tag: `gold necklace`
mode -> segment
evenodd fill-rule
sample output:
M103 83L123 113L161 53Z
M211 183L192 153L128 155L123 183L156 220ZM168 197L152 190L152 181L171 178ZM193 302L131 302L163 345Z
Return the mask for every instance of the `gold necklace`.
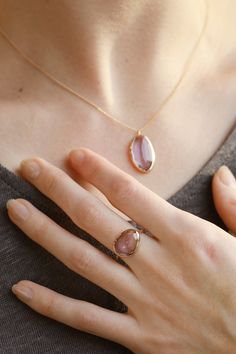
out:
M137 130L124 123L121 122L110 114L88 99L84 97L65 84L54 77L48 72L41 67L26 54L15 44L0 26L0 32L7 41L25 60L49 79L78 98L79 98L100 112L106 117L123 126L135 133L135 135L129 144L128 153L132 165L139 171L145 173L149 172L153 167L156 159L155 152L153 145L147 136L141 134L141 131L145 129L155 118L174 95L184 78L186 74L195 53L200 43L206 28L208 20L208 4L207 0L204 0L205 4L205 15L202 27L199 35L189 56L186 61L181 75L171 91L163 101L158 109L141 128Z

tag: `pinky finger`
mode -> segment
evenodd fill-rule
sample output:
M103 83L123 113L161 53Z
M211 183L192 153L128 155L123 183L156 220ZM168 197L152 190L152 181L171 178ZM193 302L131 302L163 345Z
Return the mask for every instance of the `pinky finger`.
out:
M91 303L70 298L47 288L30 281L23 280L13 286L12 289L13 293L23 302L37 312L43 315L77 329L83 331L108 339L128 347L133 340L132 336L135 332L135 319L131 317L128 313L120 313L106 309Z

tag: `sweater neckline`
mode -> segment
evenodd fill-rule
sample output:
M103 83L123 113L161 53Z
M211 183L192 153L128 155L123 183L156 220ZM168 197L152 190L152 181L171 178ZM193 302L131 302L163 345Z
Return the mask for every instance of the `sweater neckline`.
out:
M38 191L35 187L25 180L19 175L10 170L5 166L0 163L0 179L17 192L26 197L30 196L32 200L33 199L37 199L37 196L42 195L42 193ZM221 152L231 140L236 134L236 121L233 126L225 138L223 142L210 157L190 180L189 180L176 192L173 195L166 199L166 201L171 203L174 199L178 198L181 194L193 185L198 178L200 174L204 174L204 172L213 161L217 160L217 159ZM34 198L31 197L33 192Z

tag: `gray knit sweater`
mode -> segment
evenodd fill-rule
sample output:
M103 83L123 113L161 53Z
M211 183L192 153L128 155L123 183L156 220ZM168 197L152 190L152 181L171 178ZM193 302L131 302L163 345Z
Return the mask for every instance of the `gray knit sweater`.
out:
M116 311L126 311L126 307L120 301L92 283L67 269L58 261L39 246L30 240L9 220L6 209L6 201L11 198L25 198L66 229L87 240L92 244L113 256L108 250L96 241L89 235L74 225L63 211L50 200L43 195L34 187L17 175L0 165L0 297L0 353L9 354L53 353L84 354L125 354L131 352L115 343L75 330L39 315L17 300L10 290L12 285L22 279L29 279L71 297L85 300ZM211 186L212 175L222 164L226 164L236 175L236 125L218 150L204 166L184 187L168 200L171 204L208 220L225 229L227 229L216 213L212 199Z

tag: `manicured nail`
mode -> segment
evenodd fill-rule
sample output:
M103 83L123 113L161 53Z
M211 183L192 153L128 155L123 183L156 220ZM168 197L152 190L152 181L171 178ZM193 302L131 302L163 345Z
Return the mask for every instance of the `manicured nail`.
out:
M33 296L33 290L28 287L24 285L18 284L16 284L12 286L12 292L21 300L26 302L32 300Z
M30 178L35 178L39 176L40 172L40 167L39 163L34 160L28 159L24 160L22 160L20 165L20 169L23 173L26 176Z
M13 199L11 199L7 201L6 206L9 212L13 218L14 219L17 221L25 221L29 216L29 212L27 208L27 207L17 200Z
M84 152L80 150L73 150L70 154L70 158L73 165L75 166L79 166L83 160L84 156Z
M236 188L236 180L233 174L227 166L224 165L220 167L218 171L218 175L222 183L226 185L227 186Z

